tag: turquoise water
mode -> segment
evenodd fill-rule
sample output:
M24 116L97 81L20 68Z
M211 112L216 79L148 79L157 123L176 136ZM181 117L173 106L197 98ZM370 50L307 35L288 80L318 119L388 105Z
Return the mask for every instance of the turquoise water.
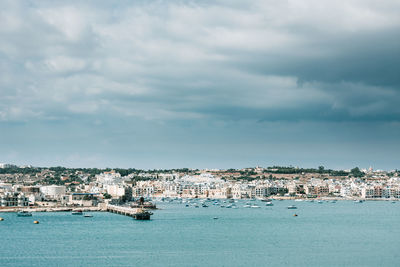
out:
M92 213L94 218L85 218L81 216L73 216L68 213L34 213L32 217L17 217L15 213L4 213L0 214L5 220L0 223L0 266L244 266L400 266L400 255L399 251L400 239L400 204L383 201L359 203L344 201L322 204L306 202L274 201L274 207L265 207L263 202L257 202L261 209L243 208L244 202L238 204L239 209L230 209L211 206L207 208L195 208L176 203L157 203L161 210L155 211L151 221L136 221L129 217L107 213ZM297 206L298 210L289 210L285 207L293 204ZM33 220L40 220L40 225L33 224ZM300 216L294 217L294 212Z

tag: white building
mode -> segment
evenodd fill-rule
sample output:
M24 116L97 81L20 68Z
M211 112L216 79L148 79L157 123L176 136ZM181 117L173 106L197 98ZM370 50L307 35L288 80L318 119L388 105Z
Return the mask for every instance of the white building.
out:
M111 195L113 197L121 197L125 195L125 188L123 186L117 185L107 185L106 187L107 193Z
M7 207L14 207L18 206L20 207L29 205L29 200L25 195L16 193L6 193L0 195L0 206Z
M121 175L113 170L109 172L104 172L98 175L96 175L96 178L97 182L102 184L107 185L117 184L121 182Z
M40 192L46 196L56 199L60 198L61 196L66 194L66 186L60 185L50 185L48 186L44 186L40 187Z

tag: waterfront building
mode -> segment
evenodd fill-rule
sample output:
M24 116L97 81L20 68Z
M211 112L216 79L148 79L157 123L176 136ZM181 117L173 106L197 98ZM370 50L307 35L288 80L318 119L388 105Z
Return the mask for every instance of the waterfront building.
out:
M29 199L23 194L15 193L11 193L10 192L6 193L0 194L0 206L5 207L20 207L29 206Z
M47 197L51 199L59 199L64 195L66 194L66 186L62 185L50 185L48 186L41 186L40 188L40 192Z

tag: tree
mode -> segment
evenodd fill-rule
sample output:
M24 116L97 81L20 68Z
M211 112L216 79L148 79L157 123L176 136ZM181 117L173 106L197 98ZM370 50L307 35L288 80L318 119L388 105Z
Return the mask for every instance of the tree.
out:
M318 168L318 172L322 174L323 172L324 174L324 169L325 171L324 166L319 166Z
M356 168L351 169L351 175L355 177L363 177L364 175L365 174L361 171L360 170L358 167L354 167Z

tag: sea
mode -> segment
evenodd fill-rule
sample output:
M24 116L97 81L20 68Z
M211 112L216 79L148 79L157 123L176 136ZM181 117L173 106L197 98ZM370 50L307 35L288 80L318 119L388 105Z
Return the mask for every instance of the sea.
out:
M19 217L14 213L0 213L4 221L0 221L0 266L181 266L400 266L400 202L382 201L367 201L359 204L352 201L322 202L311 202L279 201L275 200L270 208L260 201L240 201L236 203L237 209L215 206L210 202L208 207L196 207L177 202L157 203L159 209L155 211L150 221L138 221L126 216L104 212L92 212L93 217L89 218L65 212L33 213L33 217ZM246 202L261 208L245 208ZM298 209L286 209L291 205L295 205ZM40 224L34 224L33 220L38 220Z

